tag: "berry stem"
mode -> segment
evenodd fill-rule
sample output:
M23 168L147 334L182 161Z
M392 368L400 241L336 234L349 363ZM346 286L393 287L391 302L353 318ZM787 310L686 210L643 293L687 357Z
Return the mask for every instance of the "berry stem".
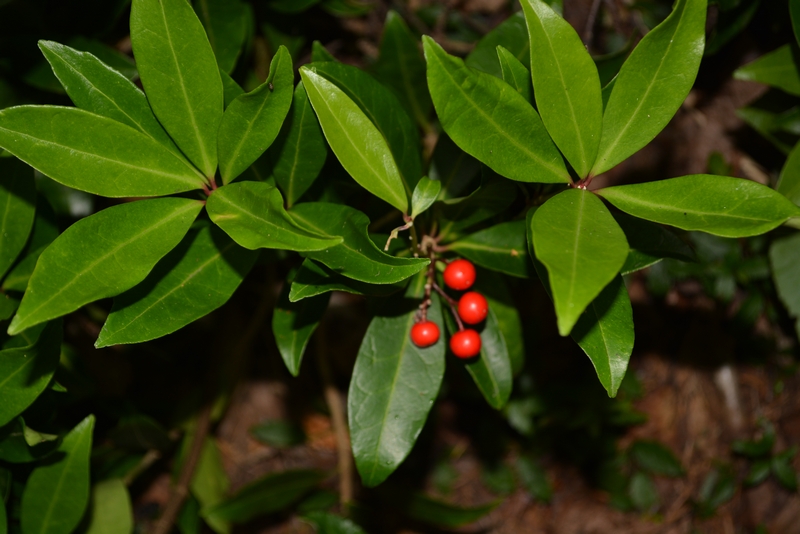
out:
M457 301L451 297L434 282L432 282L432 286L447 302L458 326L459 331L463 331L465 329L462 321L457 311Z

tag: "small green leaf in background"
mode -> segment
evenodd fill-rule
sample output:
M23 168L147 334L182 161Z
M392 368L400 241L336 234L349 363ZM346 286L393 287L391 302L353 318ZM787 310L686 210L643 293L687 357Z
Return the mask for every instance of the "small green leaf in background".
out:
M276 138L290 108L294 87L291 57L285 47L281 47L273 58L267 80L253 91L239 96L226 108L219 127L218 148L220 172L224 184L228 184L261 156Z
M406 284L405 280L392 284L371 284L354 280L338 274L331 269L310 259L305 259L292 282L289 297L290 302L296 302L300 300L333 291L341 291L357 295L388 296L402 289Z
M629 447L629 453L640 468L652 474L673 477L679 477L683 475L684 471L679 460L675 456L670 449L660 443L653 441L637 440Z
M522 278L530 278L532 267L527 250L527 229L525 220L519 220L495 225L462 238L448 245L448 249L468 258L476 264L500 272Z
M223 88L216 60L205 30L187 0L132 0L130 27L134 56L149 103L158 119L176 143L192 162L210 179L214 176L217 165L217 132L223 112Z
M439 236L443 243L455 240L461 235L462 231L503 212L513 203L516 198L518 189L513 182L503 178L484 167L484 171L481 186L467 197L453 198L442 201L440 211L440 225Z
M624 232L630 248L628 256L625 263L621 269L621 274L627 274L652 265L666 258L672 258L684 261L695 261L695 255L692 249L671 231L661 226L642 219L638 219L621 212L617 212L612 214Z
M240 182L224 186L216 190L208 199L206 209L212 221L220 227L240 245L248 249L269 248L306 251L311 250L324 250L341 242L341 238L334 236L330 237L310 232L297 225L284 209L283 200L278 189L265 183L255 182Z
M772 274L778 295L791 316L795 319L796 323L795 327L796 331L800 336L800 284L797 283L800 278L800 233L795 233L790 236L774 240L769 248L769 256Z
M512 298L511 293L503 276L493 271L479 269L475 289L484 295L495 317L497 326L505 341L508 355L512 370L512 374L516 375L521 371L525 363L525 352L522 323L519 312Z
M202 202L178 198L162 198L134 202L113 206L75 223L57 238L40 256L19 309L8 330L12 336L31 326L73 311L90 302L117 295L141 282L160 259L179 243L202 208Z
M800 206L800 142L792 150L787 159L781 171L779 180L776 189L795 204Z
M699 491L698 499L695 503L696 513L701 518L706 518L711 517L719 506L731 500L736 493L737 485L737 478L728 466L721 466L711 470L704 480Z
M321 0L271 0L268 4L269 8L282 13L299 13L308 9L319 2Z
M437 180L432 180L426 177L422 177L414 190L412 198L412 208L411 215L412 219L424 212L437 200L441 190L441 183Z
M248 18L245 4L239 0L194 0L194 7L200 20L204 27L221 72L229 73L233 71L247 36L247 26Z
M53 452L61 444L57 436L43 435L29 428L21 417L18 417L0 429L0 460L11 463L25 463L34 462ZM0 501L2 501L2 495L0 495ZM31 393L31 398L35 397Z
M763 458L753 462L743 482L747 486L754 486L762 483L769 477L771 470L771 466L772 460L769 458Z
M754 61L737 69L733 74L734 79L756 82L776 87L792 95L800 96L800 50L796 44L787 44L775 50L760 57Z
M365 534L367 533L351 520L330 513L319 511L306 514L302 518L314 525L317 534Z
M586 177L595 161L599 145L603 122L603 108L599 75L594 63L579 36L569 23L557 14L543 0L521 0L530 39L531 55L531 71L537 106L543 122L553 140L570 163L580 178Z
M336 58L329 52L321 42L316 40L312 42L312 57L311 55L312 62L326 62L330 61L335 62Z
M547 268L555 306L559 332L563 336L568 335L585 309L617 274L627 258L629 248L624 234L602 202L592 193L579 189L569 189L551 198L537 210L531 219L529 228L536 256Z
M654 482L650 476L642 472L637 472L631 477L628 488L628 496L635 508L641 511L649 511L660 505L660 497Z
M423 40L425 55L428 64L427 73L429 89L443 128L458 146L503 176L522 182L566 183L570 181L564 162L536 112L526 100L510 85L488 74L466 67L461 59L449 55L430 37L424 36Z
M282 420L271 420L259 424L251 428L250 432L253 437L259 441L273 447L280 448L286 448L298 445L305 441L306 437L301 426L290 421Z
M408 516L423 522L445 528L454 528L472 523L491 512L499 503L500 501L473 507L462 507L438 500L419 494L414 493L409 496L406 501L402 503L404 510Z
M222 502L229 491L230 483L222 461L221 453L214 439L207 437L204 443L200 458L190 484L191 493L197 500L203 510L210 509ZM210 516L205 518L210 527L219 534L230 534L231 528L228 520ZM186 447L190 447L190 440L186 439L184 443Z
M36 190L34 179L33 170L27 165L15 158L1 158L0 163L0 280L4 276L25 247L29 235L34 223L36 203Z
M789 491L796 492L798 488L798 476L793 467L792 461L798 450L798 446L794 446L773 457L771 463L771 470L780 484Z
M39 256L50 243L58 237L59 233L55 215L52 208L47 200L43 198L37 202L34 224L27 243L19 257L21 258L8 273L2 283L2 290L7 291L15 291L24 292Z
M89 462L94 424L94 416L90 415L76 426L64 439L57 452L62 454L52 463L37 467L31 474L23 491L20 515L22 530L25 534L68 534L78 525L89 502L90 492L90 483Z
M10 296L6 294L2 294L0 297L0 321L4 321L10 318L15 312L19 305L19 300Z
M459 148L449 137L445 132L441 132L439 136L433 153L429 172L431 179L439 180L442 185L441 200L445 200L467 196L478 186L481 173L481 163Z
M533 103L533 89L530 72L527 67L520 62L512 53L502 46L498 45L497 52L502 72L502 79L514 88L528 103Z
M279 134L269 149L269 154L274 163L272 171L276 182L283 193L288 208L292 207L308 189L319 175L325 163L328 151L326 142L307 95L304 85L301 81L295 89L291 108Z
M465 64L470 67L492 75L498 78L502 78L502 68L498 60L497 47L502 46L506 49L519 61L524 65L530 63L530 51L525 20L522 12L517 12L500 24L481 39L473 50L466 58Z
M551 501L553 494L553 489L545 471L536 461L527 456L522 456L517 459L516 466L517 474L524 489L533 497L540 501L547 503Z
M93 487L88 523L86 534L132 534L134 526L133 511L128 491L123 481L115 478L96 483Z
M324 294L293 303L289 300L290 286L288 282L284 285L273 313L272 330L281 356L291 375L296 377L298 375L302 358L309 340L316 329L328 305L330 295Z
M148 416L140 414L133 414L122 418L114 429L107 435L116 446L127 450L138 451L146 451L153 449L160 451L166 451L172 446L172 442L166 430L158 423Z
M768 187L746 179L709 175L692 175L646 183L611 187L596 192L619 209L633 216L687 230L697 230L725 237L743 237L761 234L778 226L790 218L800 216L800 209L783 196Z

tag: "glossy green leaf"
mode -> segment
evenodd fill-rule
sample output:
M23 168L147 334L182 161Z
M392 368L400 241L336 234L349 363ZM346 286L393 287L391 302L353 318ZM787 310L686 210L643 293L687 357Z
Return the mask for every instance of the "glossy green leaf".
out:
M97 348L119 344L138 343L167 335L210 313L227 302L252 267L258 254L240 247L221 230L212 226L206 226L198 231L187 234L178 246L162 259L142 283L116 297L110 313L95 344Z
M443 128L458 146L503 176L523 182L563 183L570 181L564 162L536 112L526 100L510 85L490 75L466 67L461 59L449 55L427 35L423 40L428 67L427 73L429 89Z
M498 60L497 47L502 46L510 52L521 63L526 64L530 63L530 51L527 30L524 17L521 12L517 12L503 22L487 34L479 41L474 49L467 57L465 61L467 66L492 75L498 78L502 78L502 69Z
M56 221L56 217L50 204L44 199L40 199L37 204L35 217L32 231L16 265L11 269L3 280L2 287L3 291L15 291L24 292L40 255L49 244L58 237L59 231Z
M92 489L91 502L88 523L85 534L132 534L134 527L134 522L132 506L127 488L122 480L118 478L113 478L96 483Z
M465 366L489 405L498 410L502 409L507 403L511 393L513 382L511 363L506 342L498 324L494 311L490 308L483 328L481 332L482 348L479 356Z
M348 393L348 415L352 448L357 469L365 486L372 487L381 483L401 464L413 447L439 391L445 368L445 344L443 335L432 347L419 348L410 341L410 331L415 322L418 300L406 299L400 309L395 309L394 313L376 316L372 320L359 349ZM434 292L427 319L442 325L441 306L438 296ZM420 276L415 280L415 284L424 284L424 277Z
M778 295L791 316L796 320L796 330L800 335L800 285L798 281L800 277L800 233L795 233L790 236L774 240L769 248L769 256L772 274Z
M420 49L420 42L412 33L400 15L393 11L389 11L386 17L382 39L380 45L378 60L374 63L372 71L377 79L393 90L409 113L422 128L429 128L429 117L432 110L432 101L427 89L424 59Z
M687 96L694 82L704 50L707 0L678 0L672 13L660 24L645 36L624 63L616 80L604 114L602 135L597 159L592 171L593 176L607 171L645 146L666 126Z
M480 185L481 166L480 162L462 150L447 136L446 132L441 132L433 153L429 173L430 179L438 179L442 184L441 199L444 200L462 197L467 195Z
M581 179L586 177L596 159L603 123L603 110L599 74L591 57L577 33L568 22L558 15L543 0L521 0L530 39L531 55L531 73L538 110L549 134Z
M441 203L440 212L440 229L439 234L443 242L451 241L459 237L463 231L477 224L503 212L513 203L517 195L517 186L512 182L489 172L484 174L481 187L466 197L448 199Z
M559 333L563 336L568 335L585 309L617 274L627 258L629 248L624 234L607 209L595 195L585 190L570 189L551 198L535 212L531 220L530 229L536 256L545 266L549 274L558 323Z
M621 274L627 274L644 268L654 264L665 258L672 258L684 261L695 261L695 255L691 248L670 230L661 226L642 219L635 218L621 212L616 212L613 216L624 232L630 248L628 256L625 263L621 269Z
M388 296L402 289L405 285L405 281L401 281L394 284L370 284L351 279L341 275L319 263L306 258L294 278L289 295L290 302L296 302L300 300L333 291L341 291L358 295L381 296Z
M213 438L206 437L195 472L190 483L191 494L196 498L203 509L210 509L224 501L230 487L230 482L224 467L221 452ZM205 520L213 530L219 534L231 534L231 525L227 520L209 515ZM184 442L187 450L191 443L188 438Z
M195 10L206 31L207 36L220 70L227 73L231 72L235 66L247 36L247 17L245 4L239 0L194 0L194 6Z
M800 209L780 194L765 186L747 179L709 175L692 175L640 184L611 187L600 190L597 193L621 210L636 217L689 230L698 230L725 237L742 237L760 234L775 228L790 218L800 216Z
M363 282L374 284L392 284L404 280L421 271L429 264L429 260L420 258L401 258L388 255L376 246L368 236L367 231L369 220L363 213L351 207L330 203L315 202L298 204L289 213L297 223L308 230L334 238L338 236L344 240L340 244L324 250L305 252L305 256L326 265L338 274Z
M419 494L411 494L404 506L407 515L423 522L447 528L454 528L474 522L486 515L497 506L499 502L473 507L463 507L455 505Z
M269 155L273 162L272 170L276 183L283 193L288 207L294 205L308 189L319 175L326 161L328 150L323 134L309 100L304 85L300 81L295 90L291 108L279 134L269 150Z
M206 209L212 221L219 226L240 245L248 249L269 248L304 251L313 250L324 250L341 243L341 238L313 233L296 224L283 208L283 200L278 189L262 182L240 182L221 187L210 196L206 205Z
M673 477L678 477L683 475L684 471L679 460L675 456L670 449L658 442L652 441L636 440L629 449L629 453L640 468L652 474Z
M781 171L780 177L776 189L795 204L800 206L800 142L792 150L787 159Z
M36 200L36 188L34 182L33 170L28 166L15 158L1 158L0 163L0 279L4 276L25 247L34 223Z
M239 523L244 523L253 518L270 514L281 510L293 504L325 478L324 474L317 471L298 470L271 474L244 487L235 494L218 505L202 513L206 519L215 519Z
M58 365L61 341L61 321L54 321L49 324L31 331L32 339L21 346L0 351L0 396L3 400L0 410L0 426L6 425L27 408L48 386Z
M244 94L244 90L242 88L236 81L223 71L220 71L220 74L223 86L223 91L224 107L227 108L235 99Z
M511 86L529 103L533 103L533 89L530 71L509 51L505 48L498 45L497 50L498 59L501 67L502 79Z
M316 511L305 514L302 518L314 525L317 534L367 534L364 530L352 521L348 519L329 513L320 511Z
M319 74L303 67L300 71L307 92L329 144L339 160L350 175L363 187L378 197L405 213L408 209L408 197L402 176L385 138L354 101L337 86Z
M281 356L291 375L296 377L298 375L302 358L309 340L316 329L327 307L330 297L327 293L313 298L307 298L295 303L290 301L290 288L288 283L285 283L273 313L272 326L273 334Z
M36 468L31 474L23 491L20 518L23 534L67 534L77 527L89 502L90 491L89 459L91 451L94 416L90 415L76 426L64 439L58 450L60 457L53 462Z
M441 183L437 180L432 180L424 176L416 185L412 198L412 210L411 215L412 219L429 209L437 199L441 191Z
M252 92L237 97L225 110L219 129L218 148L220 171L224 184L228 184L261 156L276 138L290 107L293 93L293 77L292 62L287 50L283 46L273 58L267 80Z
M217 166L217 132L223 112L223 88L215 56L204 29L187 0L132 0L130 27L134 54L148 100L157 118L184 153L209 178L213 177Z
M756 82L776 87L792 95L800 96L800 51L796 44L788 44L760 57L754 61L737 69L733 75L735 79Z
M525 350L523 334L523 328L519 312L515 304L508 286L502 275L492 271L479 269L477 279L474 287L486 298L490 308L493 312L498 327L506 343L506 347L513 374L518 374L522 369L525 363Z
M501 223L462 238L448 245L448 249L457 253L469 259L476 264L487 268L517 277L526 278L530 276L532 267L527 252L527 233L525 220Z
M202 207L202 202L177 198L165 198L138 201L111 207L75 223L57 238L40 256L19 309L7 331L13 335L41 322L66 314L96 300L118 295L142 281L158 261L180 242Z
M311 56L312 62L321 62L336 61L336 59L325 47L321 42L315 40L312 44L312 54Z
M127 78L104 63L90 53L80 51L52 41L40 41L39 46L59 80L75 105L79 108L114 120L132 127L167 148L194 172L200 174L185 158L155 117L143 92Z

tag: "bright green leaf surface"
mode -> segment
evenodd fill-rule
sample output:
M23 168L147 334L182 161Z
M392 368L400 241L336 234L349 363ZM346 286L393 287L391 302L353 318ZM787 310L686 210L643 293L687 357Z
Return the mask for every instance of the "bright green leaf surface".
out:
M517 90L518 93L529 103L533 103L533 89L531 76L529 71L512 53L502 46L498 46L497 49L498 58L501 68L503 80Z
M4 276L25 247L34 223L36 200L36 190L32 168L15 158L1 158L0 163L0 279Z
M691 248L670 230L661 226L642 219L636 218L617 211L613 216L624 232L630 248L628 257L620 272L626 274L639 270L656 263L665 258L674 258L683 261L695 261L695 255Z
M449 55L427 35L423 40L428 67L428 84L437 113L444 129L456 144L500 174L512 179L525 182L563 183L570 179L562 158L546 131L537 113L517 91L505 82L485 73L466 67L461 59Z
M423 426L440 388L445 366L445 344L443 335L432 347L419 348L410 341L410 331L415 321L418 301L409 299L401 312L373 317L360 347L353 372L348 395L348 414L352 448L356 465L364 485L371 487L378 485L398 467L410 452ZM442 326L441 307L438 295L433 294L428 319Z
M484 173L482 186L467 197L447 199L441 203L441 227L439 233L444 243L457 238L460 232L476 224L503 212L512 204L517 195L517 188L514 183L491 173Z
M518 374L523 368L525 361L525 351L521 318L510 292L508 286L502 276L496 272L479 269L475 286L476 290L482 293L486 299L494 315L498 328L502 334L505 341L509 359L514 375Z
M112 207L76 222L56 239L40 256L19 309L8 330L12 336L31 326L73 311L86 304L99 299L118 295L142 281L158 261L180 242L202 207L202 202L176 198L163 198L128 203Z
M323 168L328 154L327 146L323 134L310 103L304 86L301 81L295 89L291 107L279 135L269 150L269 154L274 163L272 171L278 186L284 194L288 207L294 205L313 183Z
M490 308L483 328L480 333L482 342L481 354L473 361L469 362L465 366L489 405L498 410L502 409L506 405L511 393L513 380L511 364L505 339L499 327L494 311Z
M424 176L416 185L412 198L412 210L411 217L414 218L428 209L437 199L441 190L441 183L437 180L432 180Z
M167 195L202 188L202 180L195 170L179 159L164 146L146 135L124 124L77 108L49 106L20 106L0 111L0 146L4 148L47 176L69 187L108 197L138 197Z
M294 278L289 295L290 302L296 302L300 300L333 291L341 291L358 295L387 296L401 290L405 285L405 280L394 284L370 284L345 277L322 265L307 258L301 266Z
M522 13L518 12L507 19L482 38L477 44L475 48L467 57L465 61L466 65L499 78L502 78L502 68L498 61L497 47L502 46L510 52L517 60L524 64L528 64L530 60L530 51L525 20Z
M121 479L115 478L96 483L92 489L91 506L86 534L132 534L134 527L133 510L127 488Z
M261 156L277 137L290 106L293 93L293 78L292 61L285 47L281 47L274 57L270 66L270 71L266 81L252 92L237 97L225 110L219 129L218 148L220 171L224 184L228 184Z
M422 270L429 264L429 260L420 258L400 258L388 255L377 247L370 239L367 233L369 219L361 212L351 207L329 203L315 202L299 204L293 208L290 214L297 223L311 231L334 238L338 236L344 240L339 245L325 250L306 252L304 255L327 266L337 273L352 279L373 284L392 284L406 279Z
M231 297L256 260L257 253L240 247L221 230L213 226L209 226L187 234L179 245L163 258L143 282L115 298L112 309L95 344L97 348L118 344L137 343L158 338L173 332L219 308Z
M297 225L283 208L283 200L277 188L261 182L240 182L221 187L210 196L207 202L206 209L212 221L219 226L240 245L248 249L269 248L304 251L327 249L341 242L341 238L312 233Z
M532 218L530 228L536 256L545 266L549 274L560 335L568 335L585 309L616 275L625 262L629 249L624 234L602 202L592 193L579 189L570 189L551 198L536 211Z
M529 277L531 273L531 265L527 250L527 235L526 224L524 220L519 220L495 225L455 241L448 246L449 250L454 251L483 267L514 276L525 278Z
M217 132L223 111L223 88L216 60L205 31L187 0L132 0L130 27L134 54L148 100L158 120L189 159L208 177L213 177L217 166Z
M362 186L375 195L403 212L407 212L409 200L401 173L386 140L378 129L351 98L345 92L323 76L304 67L300 71L307 92L329 144L339 160L350 175ZM333 63L324 63L320 65L336 65Z
M776 189L795 204L800 206L800 143L798 143L789 155L781 171L780 178Z
M602 135L597 160L591 172L595 175L607 171L645 146L666 126L687 96L694 82L704 50L707 0L678 0L673 12L664 21L645 36L624 63L616 80L604 114Z
M800 248L800 233L796 233L791 236L775 240L770 247L769 256L772 269L772 275L775 282L777 293L791 316L797 320L796 329L800 334L800 295Z
M193 3L198 16L206 31L208 39L221 71L230 73L234 68L247 36L246 24L247 20L246 7L240 0L195 0Z
M611 187L597 191L599 195L621 210L640 218L689 230L698 230L725 237L741 237L761 234L776 227L792 217L800 216L800 209L780 194L765 186L746 179L709 175L692 175L640 184Z
M0 410L0 426L6 425L27 408L47 388L59 362L62 321L54 321L43 328L38 328L30 333L36 335L31 342L17 348L10 348L0 352L0 396L3 400Z
M327 293L313 298L306 298L299 302L290 302L289 296L290 292L289 284L285 283L273 313L272 330L281 356L291 375L297 377L304 352L311 336L316 329L327 307L330 297Z
M22 496L21 511L21 520L22 532L26 534L69 534L78 525L89 502L90 490L89 459L91 450L94 416L90 415L75 427L64 439L58 451L62 456L53 462L36 468L29 477Z
M27 243L20 256L22 258L9 272L3 281L2 286L3 291L15 291L24 292L27 286L28 281L34 269L40 255L49 244L58 237L59 231L53 209L45 199L41 199L38 203L32 230Z
M603 110L599 74L591 57L577 33L568 22L558 15L543 0L521 0L530 39L531 55L531 73L538 110L549 134L581 178L586 176L594 163L600 141L603 121Z
M350 520L330 513L320 511L316 511L307 514L302 518L314 524L317 534L365 534L367 533L356 524Z
M754 61L737 69L734 73L734 78L739 80L752 81L776 87L790 94L800 96L800 51L796 44L788 44L760 57Z

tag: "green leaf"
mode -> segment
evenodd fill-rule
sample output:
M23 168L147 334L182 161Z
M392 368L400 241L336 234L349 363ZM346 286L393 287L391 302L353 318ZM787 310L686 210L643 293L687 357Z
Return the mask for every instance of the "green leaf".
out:
M229 490L230 482L224 467L221 453L215 441L211 437L206 437L196 469L190 484L191 493L198 501L203 509L209 509L223 502ZM231 527L228 521L213 516L205 518L210 527L219 534L230 534ZM187 449L190 445L188 438L185 442Z
M141 132L114 120L74 108L51 106L20 106L0 111L0 146L4 148L47 176L69 187L108 197L139 197L167 195L202 188L203 181L198 174L161 144Z
M130 30L135 59L148 100L158 120L189 159L210 179L214 176L217 165L217 132L223 112L223 88L215 56L204 29L187 0L132 0Z
M244 523L256 517L267 515L284 509L297 501L325 478L325 474L315 471L301 470L271 474L244 487L231 497L210 509L202 511L202 515L208 520L218 520L229 521L233 523Z
M324 47L321 42L316 40L312 42L312 53L311 58L312 62L326 62L330 61L334 62L338 60Z
M319 511L307 513L303 518L314 525L317 534L365 534L367 533L356 524L350 520L330 513Z
M223 85L223 91L224 107L227 108L235 99L244 94L244 90L242 88L236 81L223 71L220 71L221 80Z
M72 101L77 107L130 126L165 147L182 161L193 173L200 174L185 158L155 117L143 92L125 76L109 67L92 54L80 51L52 41L39 41L39 47Z
M795 96L800 96L800 51L796 44L787 44L758 58L754 61L737 69L732 76L736 79L761 83L775 87Z
M18 417L0 429L0 460L11 463L25 463L34 462L53 452L61 444L57 438L48 440L42 439L29 443L28 437L42 436L26 426L22 417ZM0 503L2 500L2 495L0 495Z
M441 227L439 233L443 242L451 241L458 238L462 231L503 212L513 203L517 195L517 188L514 183L490 172L484 174L481 187L467 197L447 199L441 203L440 220Z
M695 255L691 248L672 232L661 226L642 219L633 217L621 212L617 212L612 214L625 234L630 250L625 263L621 269L621 274L627 274L647 267L669 257L683 261L696 261Z
M525 363L525 352L522 323L519 312L515 305L507 284L503 277L496 272L479 269L475 287L486 298L490 308L494 314L497 325L505 341L509 359L512 369L512 374L516 375L521 371Z
M328 305L330 296L326 294L313 298L307 298L299 302L294 303L289 300L290 290L289 284L285 283L273 313L272 330L281 356L291 375L298 376L300 366L308 341L316 329Z
M741 108L736 110L736 115L771 143L779 150L788 156L791 152L798 139L792 135L786 135L785 132L781 132L781 120L784 116L768 109L764 109L763 102L759 101L754 106Z
M658 442L652 441L636 440L629 449L630 454L640 468L652 474L673 477L683 476L684 472L679 460L675 456L670 449Z
M540 0L521 0L530 39L531 55L531 72L537 106L543 122L553 140L570 163L580 178L586 177L595 161L600 141L603 123L603 108L599 75L594 63L579 36L569 23L553 11L547 4Z
M92 489L92 494L88 525L85 531L86 534L132 534L134 527L134 522L132 506L127 488L121 479L115 478L96 483Z
M0 294L0 321L4 321L10 318L17 309L19 304L19 300L12 297L6 294Z
M631 478L628 488L628 495L635 508L641 511L648 511L658 506L660 502L659 494L654 482L650 476L642 472L635 472Z
M529 71L512 53L498 44L497 53L501 68L503 80L510 85L529 103L533 103L534 99L532 81L531 76Z
M563 336L568 335L585 309L615 277L625 262L629 249L624 234L602 202L592 193L579 189L569 189L551 198L537 210L531 219L529 228L532 238L536 256L546 267L549 275L558 323L559 333Z
M769 256L772 274L778 295L791 316L797 320L800 318L800 277L800 233L795 233L790 236L774 240L769 248ZM800 320L796 324L796 330L800 334Z
M682 177L639 184L612 187L598 190L597 193L621 210L639 218L673 226L686 230L697 230L725 237L743 237L761 234L778 226L790 218L800 216L800 209L774 190L755 182L746 179L709 175L691 175Z
M281 13L299 13L308 9L319 2L321 0L271 0L268 5L272 9Z
M289 448L300 444L304 442L306 438L302 428L297 424L289 421L274 419L259 424L250 428L250 433L255 439L272 447L281 448Z
M413 493L408 497L404 507L406 514L413 518L426 523L447 528L454 528L474 522L487 514L497 506L499 502L473 507L461 507L419 494Z
M429 129L429 118L432 108L432 101L427 89L424 58L420 50L420 42L412 33L400 15L391 10L387 14L379 51L379 57L372 69L376 78L394 91L408 112L423 129Z
M400 310L395 309L392 314L380 315L373 318L363 340L357 356L348 394L348 414L352 448L357 469L365 486L372 487L381 483L400 465L412 449L439 391L445 368L445 344L443 335L432 347L419 348L410 341L410 331L415 322L418 300L405 299ZM433 294L427 319L442 325L441 306L437 295ZM415 286L424 283L424 276L419 276L415 281Z
M378 129L351 98L342 89L319 74L304 67L300 71L308 95L330 146L345 169L359 184L378 197L405 213L408 209L408 196L402 176L385 138ZM333 65L333 63L323 63L322 65Z
M524 64L528 64L530 60L530 51L526 26L523 13L517 12L484 36L465 60L467 66L492 75L498 78L502 78L502 68L498 60L497 47L502 46L510 52L519 61Z
M448 249L457 253L469 259L477 265L517 277L528 278L531 274L531 265L527 250L527 233L525 220L501 223L462 238L448 245Z
M433 153L429 172L431 179L438 179L442 184L441 199L446 200L461 197L469 194L478 186L480 177L481 165L477 160L462 150L447 136L446 132L441 132Z
M264 83L251 92L237 97L226 109L219 127L218 149L220 172L224 184L228 184L259 158L264 151L270 146L277 136L290 107L293 93L293 74L291 57L285 47L281 47L271 62L269 75Z
M246 24L248 20L245 4L239 0L195 0L194 8L206 31L207 36L220 70L226 73L232 72L235 66L247 36L247 29Z
M279 134L269 150L269 154L274 163L272 170L276 183L283 193L289 208L297 202L318 177L325 163L328 152L324 136L312 108L304 85L300 81L295 90L291 108Z
M747 486L755 486L765 481L769 476L771 469L771 459L764 458L753 462L743 482Z
M423 40L428 67L428 84L434 104L443 128L458 146L500 174L514 180L526 182L562 183L571 181L564 162L536 112L514 88L493 76L466 67L463 61L448 54L427 35Z
M313 233L296 224L283 208L283 200L278 189L262 182L242 182L226 185L216 190L208 199L206 209L212 221L219 226L240 245L248 249L269 248L304 251L311 250L324 250L341 243L341 238Z
M552 500L553 493L553 489L545 471L537 462L526 456L522 456L518 458L516 465L517 471L521 484L531 496L543 502L548 503Z
M363 282L374 284L392 284L406 279L426 268L430 260L421 258L400 258L388 255L377 247L368 236L367 231L369 220L363 213L351 207L329 203L316 202L297 204L289 214L299 225L312 231L335 238L341 236L341 244L324 250L304 252L305 256L326 265L338 274Z
M603 127L598 156L591 174L596 175L607 171L645 146L666 126L687 96L694 82L704 50L707 0L678 0L673 11L666 19L643 38L625 62L617 77L603 117Z
M370 284L354 280L338 274L325 266L306 258L295 276L290 289L289 302L296 302L300 300L333 291L341 291L357 295L386 296L393 294L403 288L407 282L403 281L392 284Z
M506 342L498 324L494 311L490 308L481 333L482 346L480 354L475 360L465 364L467 370L473 379L489 405L498 410L502 409L507 403L511 393L513 382L512 370Z
M0 410L0 426L6 425L33 403L36 399L48 386L58 365L60 353L62 321L54 321L45 326L37 328L33 331L31 341L16 347L0 351L0 396L3 400Z
M94 416L90 415L77 425L64 439L58 450L61 455L53 462L36 468L30 476L23 492L20 515L22 530L25 534L67 534L77 527L89 502L90 492L89 461L94 423Z
M40 255L49 244L58 237L59 233L55 215L51 206L45 199L41 199L38 203L32 230L27 243L19 257L21 258L5 277L1 288L5 291L15 291L24 292Z
M412 219L429 209L437 199L441 190L441 183L437 180L432 180L424 176L417 184L412 197L412 211L411 215Z
M177 247L164 257L142 283L116 297L112 308L95 344L97 348L119 344L138 343L167 335L210 313L227 302L252 267L258 254L240 247L218 228L207 226L197 231L188 233Z
M34 223L36 200L36 190L32 169L15 158L1 158L0 163L0 280L4 276L25 247Z
M771 461L771 471L782 486L790 491L795 492L798 488L798 476L793 467L792 460L797 452L797 446L793 446L785 451L773 457Z
M800 206L800 142L792 150L787 159L782 169L776 189L795 204Z
M180 242L202 207L202 202L177 198L162 198L128 203L112 207L76 222L56 239L40 256L19 309L7 331L13 335L41 322L61 316L95 300L115 296L141 282L159 260Z

